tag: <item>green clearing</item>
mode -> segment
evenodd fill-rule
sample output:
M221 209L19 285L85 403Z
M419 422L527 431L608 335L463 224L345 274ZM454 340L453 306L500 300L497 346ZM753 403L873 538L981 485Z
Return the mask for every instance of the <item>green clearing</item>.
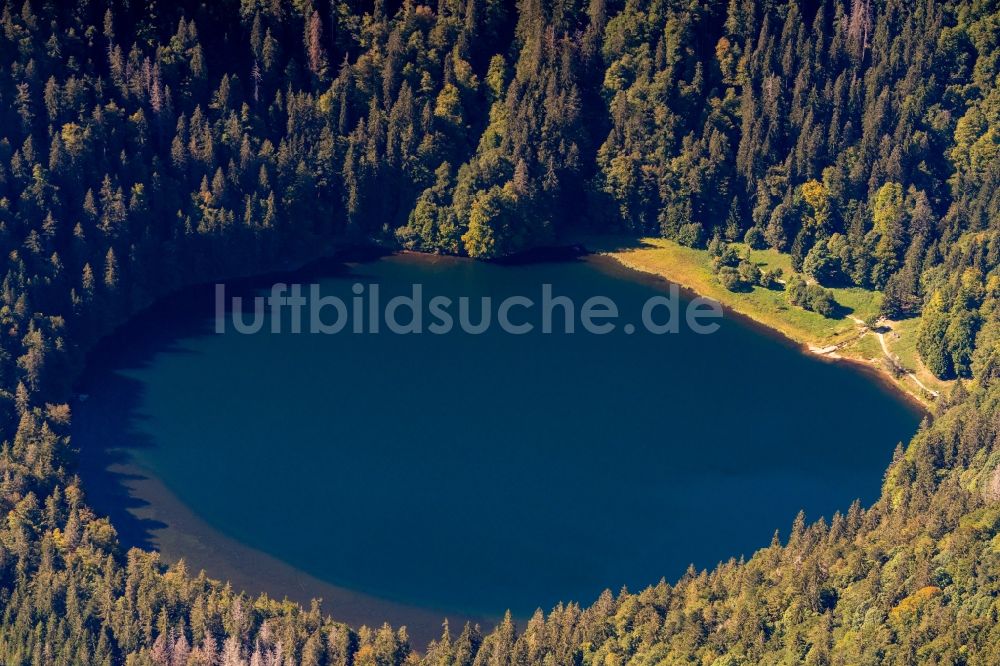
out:
M840 351L845 355L861 359L869 360L875 363L881 363L884 356L880 343L875 335L866 334L850 344Z
M923 369L916 347L917 329L919 325L919 318L913 318L892 323L893 334L888 334L886 340L887 344L892 352L896 355L903 366L910 371L917 373Z
M913 318L904 320L892 322L892 333L886 335L886 343L890 350L899 360L906 369L914 373L921 382L928 387L939 392L947 390L954 384L954 380L941 380L934 376L922 363L916 348L917 331L920 324L920 318Z
M855 318L865 321L878 314L882 296L880 292L855 287L831 289L837 302L846 310L843 317L830 319L788 303L783 289L767 289L758 286L746 291L730 291L721 285L712 269L712 260L709 251L682 246L674 241L659 238L629 239L598 237L584 239L583 244L590 249L610 256L629 268L659 276L688 288L699 294L716 300L732 310L774 329L795 341L813 348L829 348L835 345L837 355L865 362L882 372L901 389L928 405L927 397L909 376L895 377L890 370L877 336L869 333L862 335ZM906 369L912 371L923 384L937 391L946 390L950 384L934 377L920 362L915 343L919 317L891 323L892 329L886 336L886 344ZM793 273L790 255L769 250L751 250L750 259L764 269L781 269L785 280ZM735 243L741 254L747 250L743 243Z
M856 334L857 327L851 316L864 320L878 312L881 296L879 292L856 288L832 288L837 302L847 310L845 317L830 319L789 304L782 289L766 289L757 285L750 290L737 292L729 291L720 284L712 269L711 257L707 250L689 248L667 239L645 238L637 244L633 241L619 245L606 239L588 242L587 246L612 256L630 268L658 275L720 302L735 311L781 332L795 341L818 347L844 343ZM763 269L781 268L786 278L792 273L790 256L771 250L751 250L750 258ZM743 244L732 244L742 253L747 249Z

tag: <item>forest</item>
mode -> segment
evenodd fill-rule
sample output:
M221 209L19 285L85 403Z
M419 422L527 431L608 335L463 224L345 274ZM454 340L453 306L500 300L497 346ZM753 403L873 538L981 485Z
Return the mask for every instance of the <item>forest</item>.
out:
M0 0L0 244L4 258L0 318L0 662L6 664L502 666L518 664L1000 664L1000 89L1000 2L993 0L473 0L241 0L161 2L157 0ZM917 349L935 376L958 380L908 444L898 446L877 502L823 518L801 516L755 555L636 591L608 591L589 607L571 603L540 611L524 626L448 628L430 646L412 646L404 628L347 627L323 610L245 593L119 542L113 524L90 509L77 475L68 403L88 349L129 315L183 285L272 267L337 243L362 243L491 259L558 242L580 232L662 237L714 252L721 280L759 280L726 247L736 241L789 253L797 275L787 277L790 298L818 311L832 307L821 287L848 284L882 292L882 313L894 319L921 316Z

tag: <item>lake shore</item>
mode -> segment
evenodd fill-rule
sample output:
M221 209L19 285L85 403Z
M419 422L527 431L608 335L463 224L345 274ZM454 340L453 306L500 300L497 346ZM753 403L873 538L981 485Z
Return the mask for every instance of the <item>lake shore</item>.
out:
M111 466L108 472L122 479L132 497L141 500L141 504L129 510L143 525L152 526L143 537L148 539L166 565L176 565L181 559L192 574L203 570L210 578L228 582L234 588L252 596L262 594L278 600L287 599L307 608L314 599L322 600L323 612L356 629L366 624L376 630L384 621L395 627L405 626L415 647L422 650L433 640L440 638L444 621L448 620L453 633L460 632L465 623L477 624L487 632L502 618L474 616L400 603L336 585L311 575L275 557L227 536L197 515L153 474L133 460ZM373 618L381 618L381 622L372 622ZM123 534L127 542L130 535Z
M491 627L497 618L475 618L397 603L331 584L308 574L274 557L225 536L221 531L205 522L150 473L135 464L112 468L114 473L124 478L132 496L146 504L131 509L142 524L163 526L149 529L150 546L160 552L164 562L173 563L183 558L191 571L203 569L210 577L230 582L234 587L252 594L265 593L275 598L285 597L307 605L313 597L322 597L326 611L339 620L356 627L378 616L396 626L406 625L415 645L423 646L440 635L442 619L450 616L453 633L466 621L479 622L485 630ZM614 269L614 273L623 279L644 281L662 288L663 280L675 283L690 295L700 293L697 287L654 270L646 270L638 263L630 261L627 250L619 253L596 251L586 255L585 259ZM786 342L802 343L789 334L723 302L725 307L762 332ZM299 272L304 279L311 277L310 265L323 261L303 261L288 268L292 273ZM417 261L448 262L452 259L431 254L407 253ZM843 358L879 380L886 378L871 365ZM353 265L351 256L341 253L337 261ZM122 534L126 543L130 542L128 535ZM116 527L122 527L122 521L115 521ZM535 261L544 262L546 257L540 257Z
M803 352L826 360L850 364L924 411L930 412L938 392L913 372L894 374L889 368L899 366L899 360L892 355L885 342L885 336L871 331L855 315L838 320L825 320L820 315L799 309L791 310L773 298L748 298L745 293L727 291L703 265L705 252L683 247L662 239L622 240L611 237L596 236L579 239L580 244L590 255L607 258L631 272L675 284L695 295L706 297L719 302L728 314L738 316L769 333L775 334L799 347ZM855 290L849 290L860 307L871 309L861 314L869 315L878 310L870 306L875 302L861 304ZM874 349L866 344L861 344L862 338L873 339L877 334L881 348ZM938 382L938 389L948 387L948 382ZM755 286L751 293L768 291Z

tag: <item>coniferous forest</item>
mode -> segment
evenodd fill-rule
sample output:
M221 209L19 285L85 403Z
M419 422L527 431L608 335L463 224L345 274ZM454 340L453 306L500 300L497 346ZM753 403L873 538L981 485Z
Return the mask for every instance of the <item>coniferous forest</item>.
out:
M0 314L0 664L316 665L701 664L996 664L1000 662L1000 8L998 0L473 0L239 0L166 2L154 0L3 0L0 12L0 247L4 257ZM252 597L136 548L125 553L109 520L93 513L78 479L67 403L89 347L129 315L182 285L271 268L338 242L377 242L391 247L492 258L600 232L662 236L693 247L737 241L790 253L793 266L823 285L847 284L883 292L883 313L894 318L921 316L917 351L935 376L958 380L910 442L897 448L878 502L813 522L801 516L752 557L636 591L607 592L589 607L570 604L538 612L525 626L453 627L428 647L410 645L405 629L346 627L321 608Z

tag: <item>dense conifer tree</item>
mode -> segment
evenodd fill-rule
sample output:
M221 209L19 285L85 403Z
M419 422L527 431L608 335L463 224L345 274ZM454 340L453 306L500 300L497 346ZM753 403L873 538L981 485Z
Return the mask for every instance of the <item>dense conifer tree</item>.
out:
M239 3L0 0L0 320L0 662L7 664L263 664L958 663L1000 664L998 391L1000 384L1000 8L988 0L675 1L671 0L443 0L433 2L243 0ZM428 251L496 258L585 229L657 234L710 250L723 278L736 289L775 284L729 244L741 240L791 253L793 266L819 285L789 275L785 291L791 304L835 315L838 308L822 285L845 284L884 291L883 313L894 318L921 315L916 348L937 376L963 378L888 469L879 501L811 524L800 516L787 535L752 556L635 592L605 593L589 608L563 604L517 628L509 616L495 628L449 631L418 656L403 628L346 628L312 607L247 596L141 550L122 552L112 525L89 508L76 476L66 400L86 349L112 326L157 296L189 282L271 267L283 259L311 256L333 239L371 240Z

